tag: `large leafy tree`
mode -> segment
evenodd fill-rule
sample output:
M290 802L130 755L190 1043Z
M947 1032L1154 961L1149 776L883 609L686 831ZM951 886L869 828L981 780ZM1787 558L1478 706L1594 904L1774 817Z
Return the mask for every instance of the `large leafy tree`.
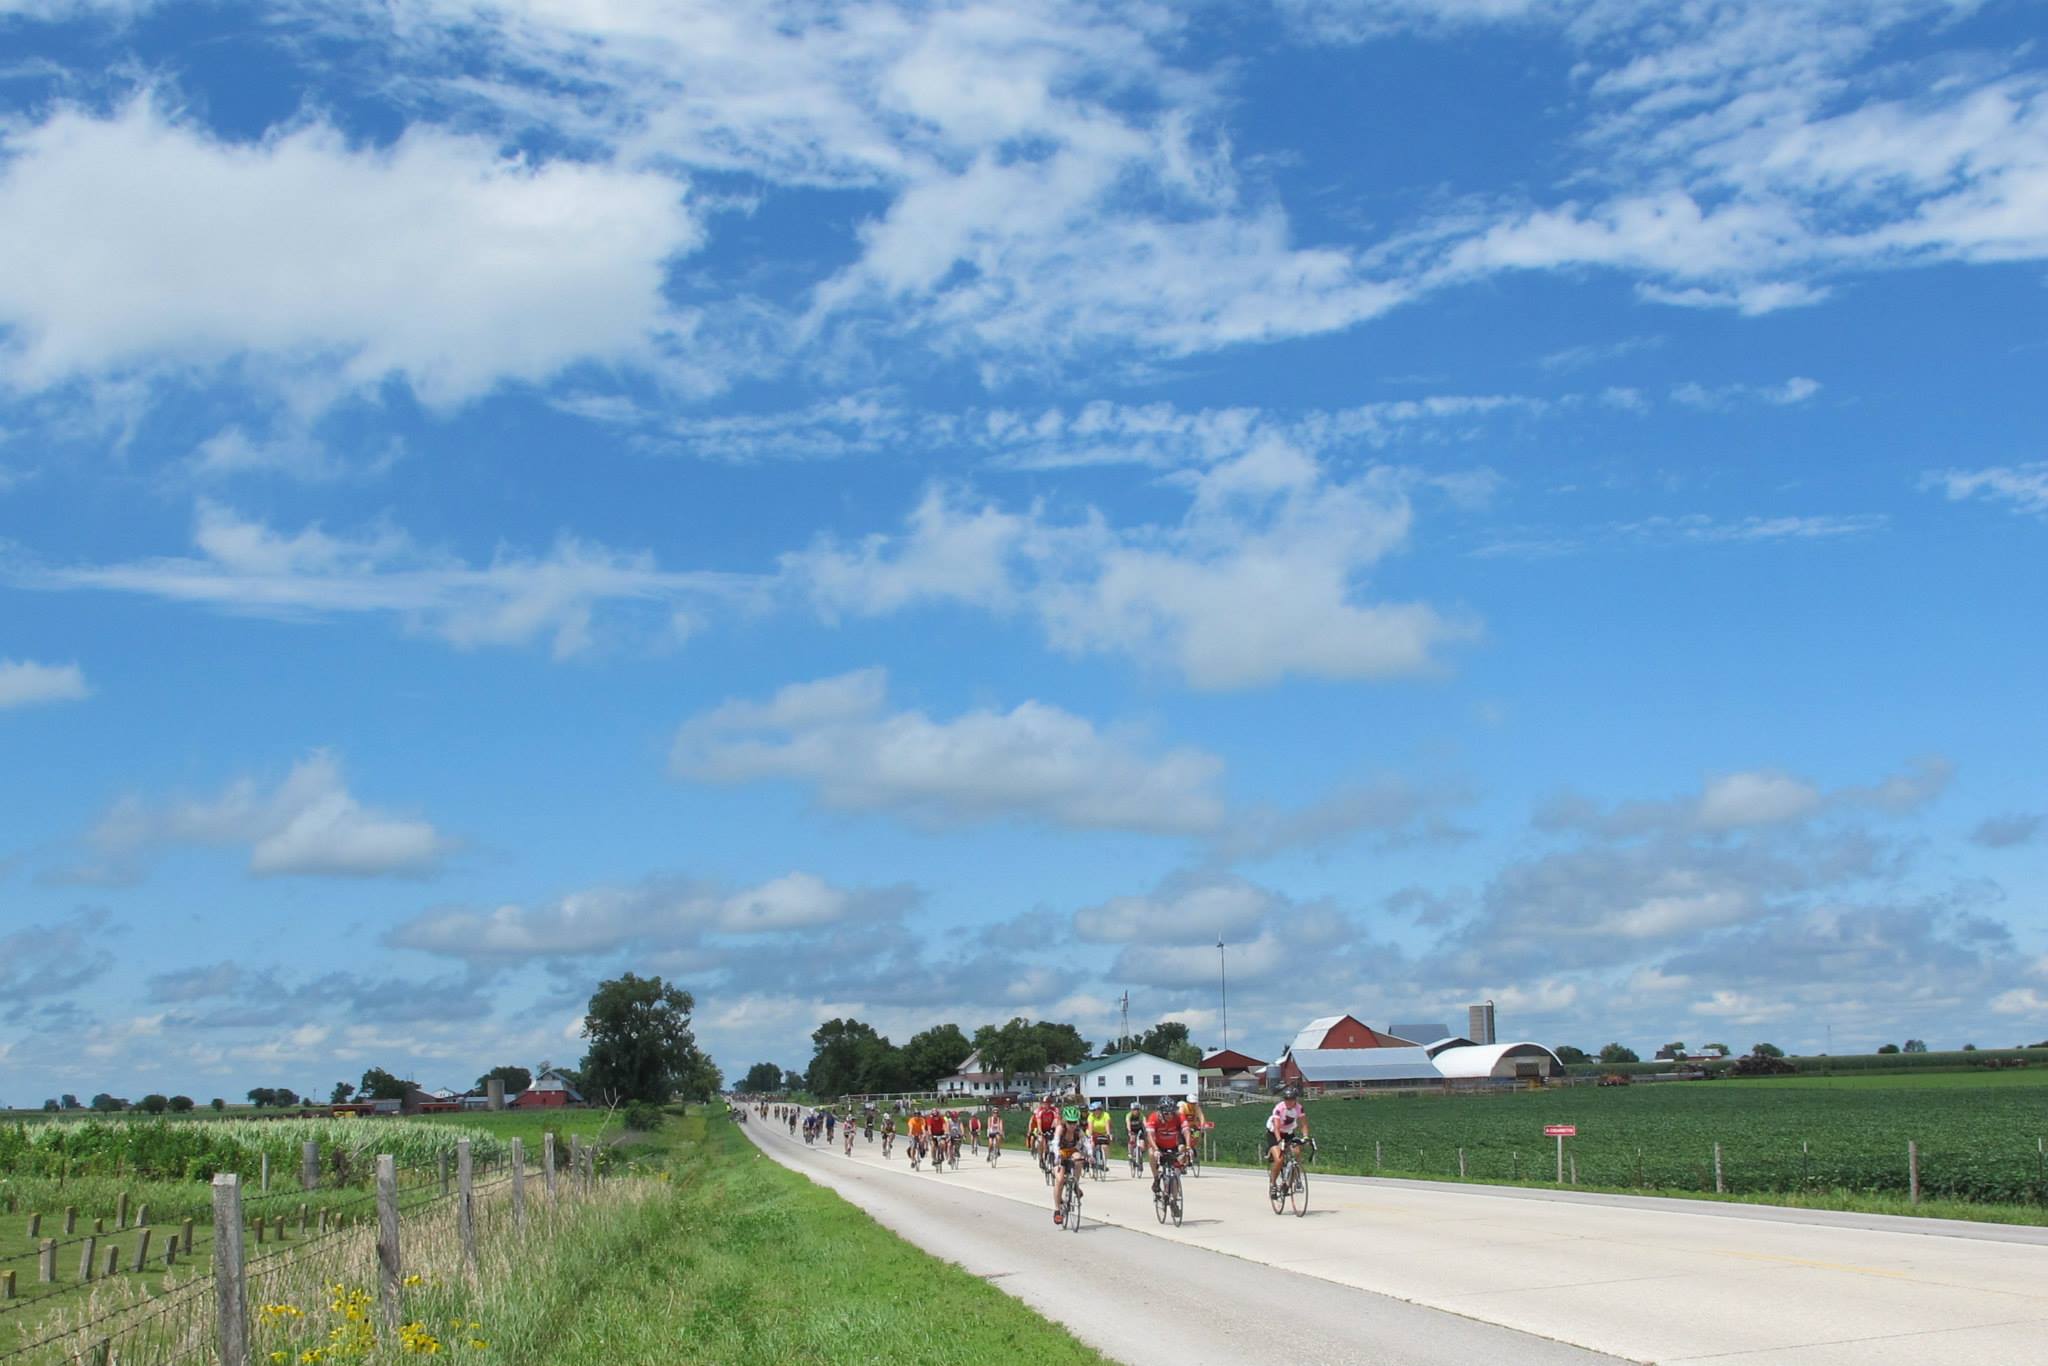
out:
M493 1079L503 1081L505 1094L509 1096L517 1095L529 1089L532 1083L532 1074L526 1067L515 1065L501 1065L491 1069L478 1078L474 1089L479 1092L486 1090L489 1082Z
M751 1066L745 1075L739 1089L746 1094L762 1094L771 1093L781 1089L782 1069L772 1062L761 1062Z
M1137 1050L1147 1052L1185 1066L1198 1067L1201 1059L1200 1050L1191 1043L1189 1026L1183 1021L1162 1021L1138 1036L1134 1046Z
M1600 1049L1598 1057L1601 1063L1610 1064L1636 1063L1640 1061L1639 1055L1632 1049L1617 1042L1611 1042Z
M933 1088L940 1079L953 1073L972 1050L971 1042L956 1024L947 1023L923 1031L911 1038L901 1049L902 1065L909 1089L924 1090Z
M1034 1022L1022 1017L1014 1017L1002 1026L986 1025L977 1030L972 1041L988 1068L1001 1074L1006 1084L1016 1075L1034 1073L1079 1061L1089 1055L1090 1045L1071 1024L1042 1021Z
M584 1094L607 1105L637 1100L661 1103L679 1094L692 1099L707 1098L718 1085L718 1071L698 1048L690 1025L695 1001L689 993L656 977L643 978L629 972L600 984L590 999L582 1030L590 1045L581 1064Z
M1591 1062L1591 1057L1584 1050L1571 1045L1560 1045L1552 1050L1562 1063L1569 1064L1577 1064Z
M834 1018L813 1031L814 1055L805 1078L808 1089L817 1096L828 1098L856 1092L890 1092L910 1089L900 1050L868 1024L852 1018Z
M385 1069L373 1066L366 1070L357 1089L360 1098L370 1100L403 1100L407 1092L408 1082Z

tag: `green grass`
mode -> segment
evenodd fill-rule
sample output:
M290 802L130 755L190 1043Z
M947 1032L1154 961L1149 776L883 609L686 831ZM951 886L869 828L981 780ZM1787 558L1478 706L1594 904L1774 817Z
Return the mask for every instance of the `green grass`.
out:
M493 1333L506 1358L535 1366L582 1366L586 1363L775 1363L917 1361L922 1366L958 1366L1021 1358L1049 1364L1104 1361L1068 1333L981 1280L911 1247L845 1201L761 1155L728 1120L695 1114L661 1132L671 1192L591 1230L572 1257L532 1281L516 1322L501 1315Z
M1765 1078L1717 1078L1709 1085L1751 1088L1831 1088L1876 1089L2048 1087L2048 1066L1999 1070L1978 1069L1907 1072L1858 1072L1830 1075L1807 1073ZM1688 1085L1693 1083L1657 1083L1661 1085Z
M1923 1197L1919 1212L2032 1223L2048 1222L2048 1160L2036 1145L2048 1134L2048 1089L2000 1079L1975 1086L1938 1081L1933 1076L1826 1082L1821 1078L1761 1082L1662 1083L1621 1088L1576 1088L1450 1096L1414 1096L1310 1102L1309 1113L1327 1171L1457 1180L1459 1148L1465 1151L1468 1180L1554 1185L1555 1146L1541 1131L1547 1123L1575 1123L1580 1133L1566 1145L1584 1188L1689 1195L1713 1193L1713 1145L1721 1144L1726 1191L1736 1198L1782 1204L1905 1212L1909 1186L1907 1142L1919 1144ZM1212 1111L1221 1155L1239 1162L1252 1162L1267 1109L1260 1105Z

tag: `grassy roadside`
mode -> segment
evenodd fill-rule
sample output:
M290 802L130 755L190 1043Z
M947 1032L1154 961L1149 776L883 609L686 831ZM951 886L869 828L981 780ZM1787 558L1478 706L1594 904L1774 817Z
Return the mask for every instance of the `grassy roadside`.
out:
M617 1211L601 1226L587 1228L574 1251L528 1287L515 1319L501 1315L493 1338L502 1359L532 1366L578 1366L595 1361L617 1364L919 1361L924 1366L960 1366L1023 1355L1048 1366L1106 1360L1067 1333L987 1283L906 1243L841 1198L761 1155L727 1119L695 1111L666 1125L643 1155L643 1166L660 1154L668 1188L662 1198Z

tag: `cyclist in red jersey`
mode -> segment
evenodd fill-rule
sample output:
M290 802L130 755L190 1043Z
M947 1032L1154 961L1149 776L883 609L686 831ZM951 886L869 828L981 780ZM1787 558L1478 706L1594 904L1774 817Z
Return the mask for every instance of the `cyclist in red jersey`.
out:
M1169 1098L1161 1101L1158 1109L1147 1115L1145 1123L1151 1156L1152 1188L1156 1195L1160 1187L1160 1172L1163 1161L1184 1166L1187 1143L1186 1125L1175 1099Z

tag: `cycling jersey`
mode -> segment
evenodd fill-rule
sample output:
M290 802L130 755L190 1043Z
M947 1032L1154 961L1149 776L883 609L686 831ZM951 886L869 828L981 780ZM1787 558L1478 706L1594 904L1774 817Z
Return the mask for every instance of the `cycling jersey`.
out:
M1184 1136L1184 1124L1177 1110L1170 1108L1155 1113L1147 1118L1146 1126L1154 1142L1162 1149L1171 1149L1179 1146Z
M1105 1139L1110 1137L1112 1131L1110 1119L1107 1113L1099 1112L1091 1115L1089 1122L1090 1131L1096 1136Z
M1043 1106L1035 1112L1038 1128L1043 1132L1050 1132L1057 1122L1058 1114L1051 1106Z
M923 1135L925 1128L925 1122L920 1116L912 1116L908 1122L908 1130L912 1137L919 1137Z
M1293 1102L1282 1100L1275 1105L1266 1126L1269 1132L1279 1136L1283 1136L1293 1133L1305 1118L1303 1108L1298 1101Z
M942 1137L947 1133L948 1123L944 1116L935 1114L928 1119L926 1123L927 1132L934 1136Z

